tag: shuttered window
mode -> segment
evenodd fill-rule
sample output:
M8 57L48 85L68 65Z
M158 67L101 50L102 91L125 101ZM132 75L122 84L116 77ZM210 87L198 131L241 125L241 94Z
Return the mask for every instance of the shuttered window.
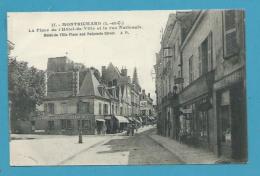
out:
M199 56L198 61L199 75L199 78L202 74L202 48L203 47L199 46L198 51L199 55L198 53Z
M210 32L207 38L208 40L208 71L211 71L213 68L213 57L212 52L213 54L212 47L212 32Z
M189 80L190 84L194 79L193 68L193 57L192 55L189 59Z
M212 70L213 68L213 55L212 38L212 32L210 32L207 37L202 43L199 47L198 50L199 54L198 63L199 73L199 77L203 74L204 74Z
M236 11L234 10L228 10L224 11L224 19L223 17L224 23L224 57L227 58L231 56L236 54L238 52L237 37L236 19Z

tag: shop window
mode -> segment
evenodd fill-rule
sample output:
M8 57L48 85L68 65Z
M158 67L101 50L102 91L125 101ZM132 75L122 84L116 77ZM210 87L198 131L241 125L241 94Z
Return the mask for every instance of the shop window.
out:
M208 112L206 111L200 111L199 114L199 120L198 118L199 123L198 121L199 127L200 137L207 137L208 135Z
M61 129L64 130L72 129L72 125L71 120L63 119L61 121Z
M224 26L224 58L227 58L238 53L237 35L236 20L236 10L225 10L223 13L224 18L223 19L224 23L223 28Z
M222 131L221 129L222 133L221 140L223 143L231 143L231 122L230 113L229 106L222 106L221 109L222 113L221 111L221 121Z
M90 129L91 127L91 125L90 120L78 120L78 129L80 129L80 128L84 130Z

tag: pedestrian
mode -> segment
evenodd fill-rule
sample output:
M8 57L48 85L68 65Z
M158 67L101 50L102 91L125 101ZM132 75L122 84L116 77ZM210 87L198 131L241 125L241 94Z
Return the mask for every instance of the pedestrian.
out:
M133 123L131 126L131 130L132 136L134 136L134 132L135 126Z
M107 128L105 123L103 126L103 129L102 130L104 135L106 135Z

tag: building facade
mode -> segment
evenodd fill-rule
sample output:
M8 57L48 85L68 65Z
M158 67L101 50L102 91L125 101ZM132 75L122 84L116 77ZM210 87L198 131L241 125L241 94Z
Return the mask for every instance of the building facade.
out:
M194 11L177 13L170 16L161 42L162 46L161 50L157 55L157 62L155 66L156 77L157 108L159 111L158 133L180 140L180 135L185 137L186 142L212 151L218 155L240 160L245 161L247 148L246 126L245 65L244 15L242 11L229 10L225 11L204 11ZM180 118L183 113L185 118ZM179 44L177 51L175 46Z
M153 110L154 112L153 107L153 100L150 96L150 93L146 94L145 90L142 90L142 92L140 96L140 110L141 116L152 116L154 115Z
M99 79L97 70L93 68L78 67L77 63L75 68L73 62L66 57L60 57L56 58L50 58L48 61L48 65L46 73L46 95L43 102L44 107L44 111L43 115L33 117L33 125L35 130L43 130L48 133L53 134L77 134L81 130L83 134L97 134L104 132L106 116L110 116L110 98L106 89Z

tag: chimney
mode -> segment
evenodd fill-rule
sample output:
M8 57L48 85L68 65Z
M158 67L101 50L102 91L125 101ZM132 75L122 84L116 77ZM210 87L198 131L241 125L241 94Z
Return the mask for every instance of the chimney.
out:
M145 90L143 88L142 93L143 94L145 94Z
M127 76L127 69L126 68L122 68L121 71L121 75L123 76Z
M148 93L148 97L150 98L150 93Z

